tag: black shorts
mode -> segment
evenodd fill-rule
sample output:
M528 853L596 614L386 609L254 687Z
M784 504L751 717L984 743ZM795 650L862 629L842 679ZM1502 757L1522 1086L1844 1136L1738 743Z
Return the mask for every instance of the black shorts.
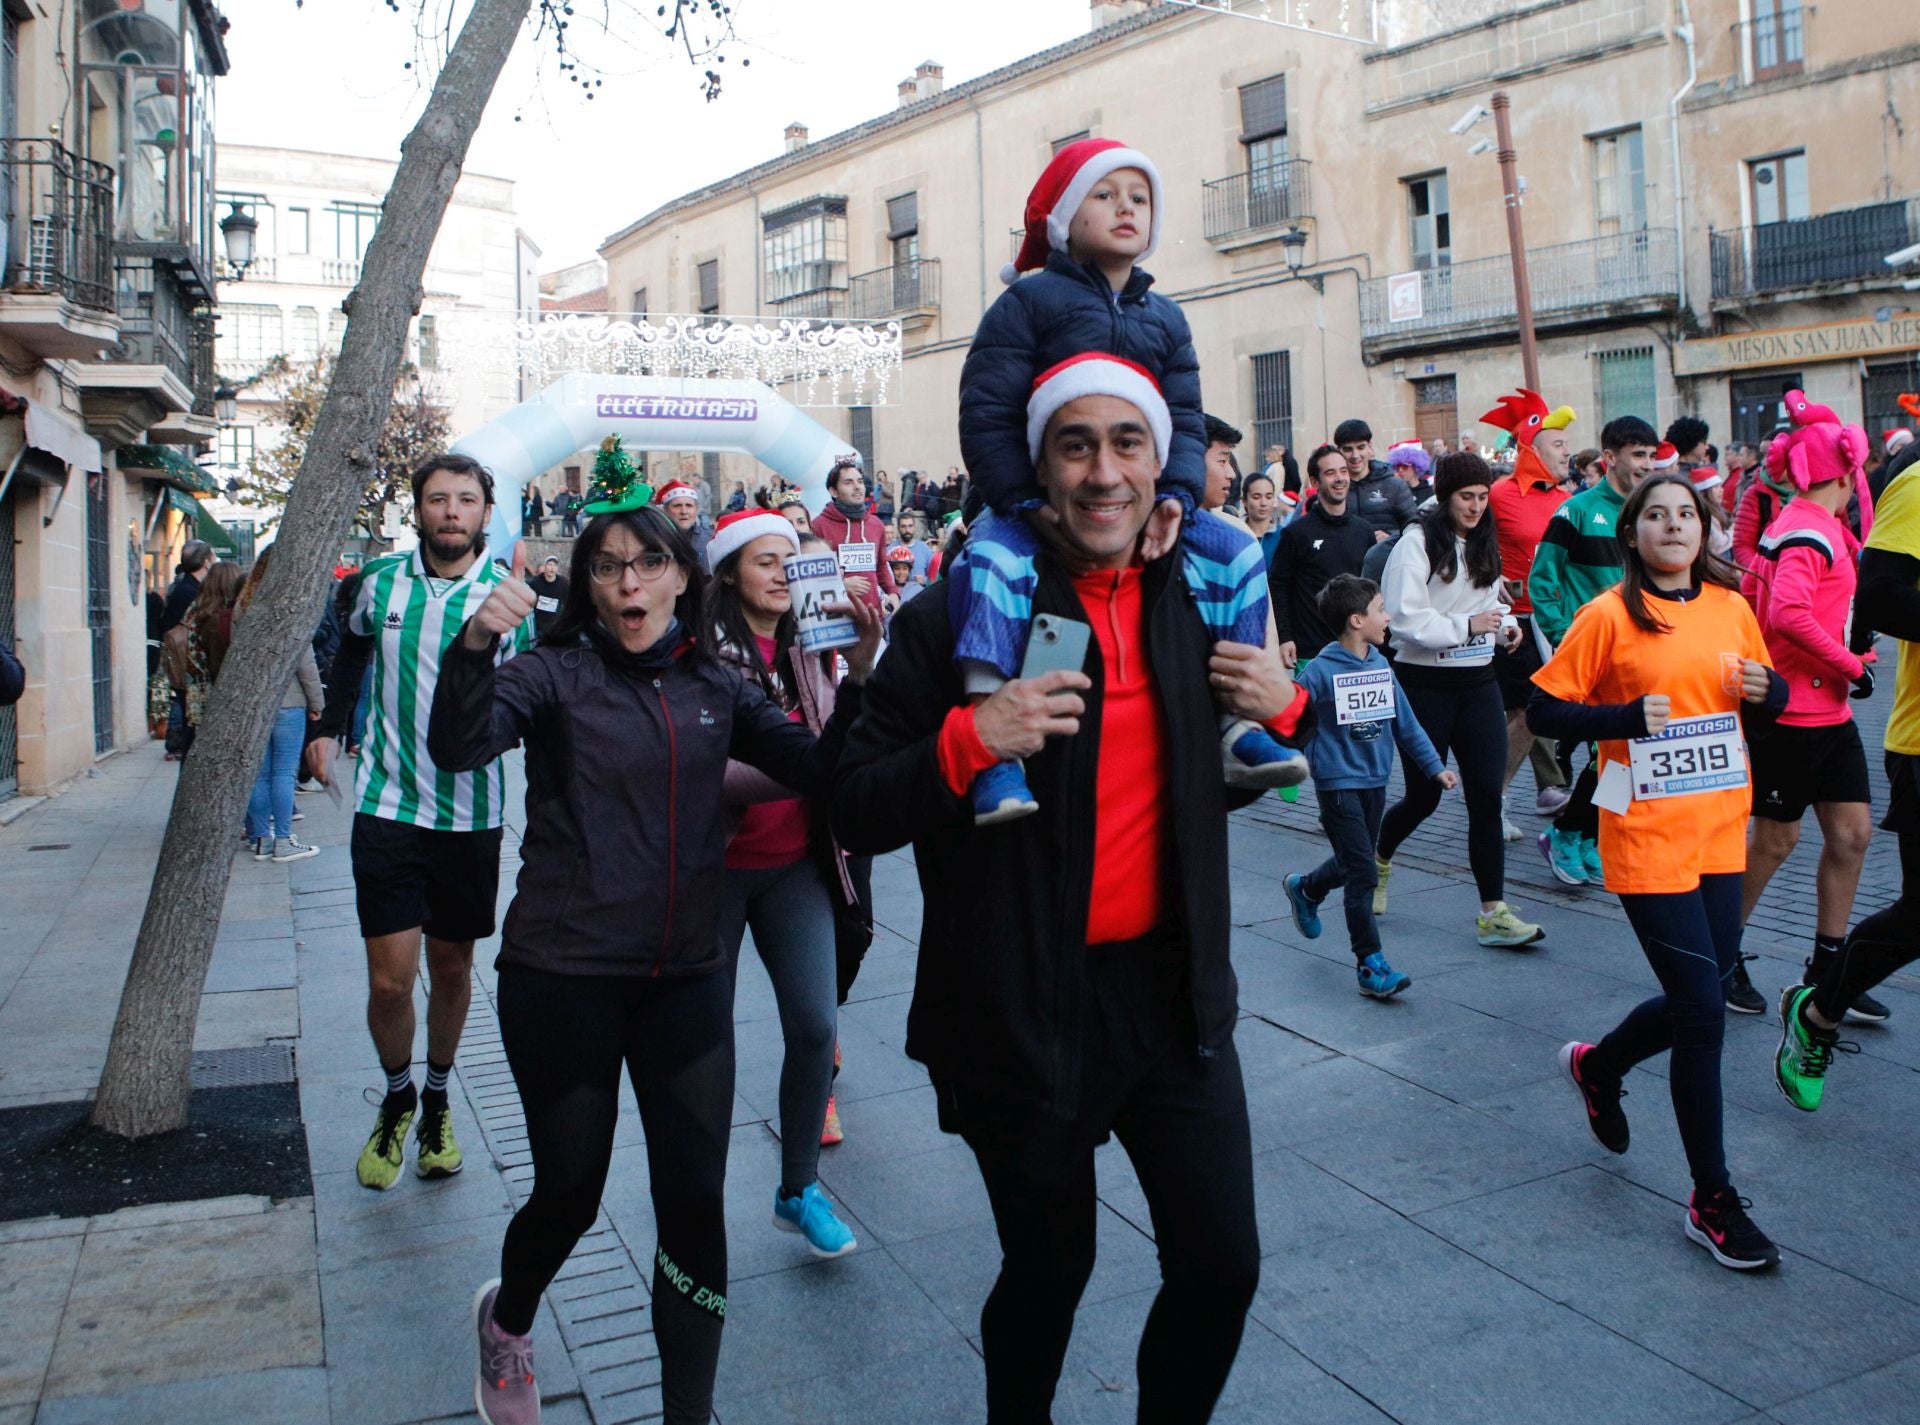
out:
M451 942L476 941L494 934L503 829L439 831L360 813L355 815L351 837L351 856L361 936L370 939L419 927L433 938Z
M1869 803L1870 795L1867 764L1857 725L1851 718L1842 724L1815 727L1802 727L1777 724L1750 739L1754 815L1778 822L1798 823L1810 805L1836 803Z
M1522 635L1519 643L1511 652L1497 651L1493 661L1497 681L1500 687L1503 708L1509 712L1525 708L1535 688L1531 677L1544 666L1531 615L1516 615Z
M1885 766L1890 788L1890 797L1887 813L1880 824L1882 829L1903 837L1920 835L1920 757L1887 751L1885 755Z

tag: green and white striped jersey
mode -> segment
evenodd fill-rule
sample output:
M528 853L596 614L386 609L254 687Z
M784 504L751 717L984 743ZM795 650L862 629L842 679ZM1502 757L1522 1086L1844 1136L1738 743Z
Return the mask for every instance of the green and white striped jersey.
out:
M376 639L369 709L355 786L358 812L434 830L469 831L500 827L504 818L505 770L499 760L474 772L452 773L435 766L427 750L428 723L439 668L445 651L496 585L512 577L483 554L460 579L431 576L418 550L386 556L367 564L349 623L350 631ZM531 618L500 646L500 662L532 646Z

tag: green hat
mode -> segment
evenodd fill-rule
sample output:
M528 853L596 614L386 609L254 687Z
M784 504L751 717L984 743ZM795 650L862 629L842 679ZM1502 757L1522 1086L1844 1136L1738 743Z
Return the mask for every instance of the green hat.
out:
M607 437L601 444L593 469L593 482L586 494L582 511L589 515L626 512L644 507L652 501L653 491L622 447L621 438L616 434Z

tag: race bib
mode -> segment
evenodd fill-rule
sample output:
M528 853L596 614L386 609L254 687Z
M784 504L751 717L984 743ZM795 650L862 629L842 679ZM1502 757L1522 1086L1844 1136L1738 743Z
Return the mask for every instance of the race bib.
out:
M870 542L842 544L838 549L839 563L843 573L869 573L875 571L877 566L877 546Z
M1391 719L1397 715L1394 678L1390 669L1335 674L1332 681L1337 723L1342 725L1373 722Z
M1494 650L1494 635L1490 633L1475 636L1465 643L1447 648L1440 653L1441 660L1448 662L1485 662L1491 660Z
M554 596L538 596L536 600L536 611L543 613L552 613L557 611L559 607L559 599Z
M1744 788L1748 780L1746 755L1738 715L1730 712L1673 720L1657 735L1632 739L1630 745L1632 795L1635 800L1650 800Z

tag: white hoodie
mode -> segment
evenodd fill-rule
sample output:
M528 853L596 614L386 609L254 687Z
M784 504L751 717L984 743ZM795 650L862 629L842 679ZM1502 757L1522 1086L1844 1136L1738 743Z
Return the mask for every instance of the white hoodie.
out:
M1482 667L1490 664L1497 643L1494 634L1469 635L1468 624L1474 614L1496 609L1503 613L1502 628L1517 624L1500 598L1500 583L1483 589L1472 584L1466 573L1465 539L1456 539L1455 578L1444 582L1432 577L1423 525L1416 523L1399 539L1387 561L1382 578L1383 601L1391 619L1390 632L1399 664L1433 667Z

